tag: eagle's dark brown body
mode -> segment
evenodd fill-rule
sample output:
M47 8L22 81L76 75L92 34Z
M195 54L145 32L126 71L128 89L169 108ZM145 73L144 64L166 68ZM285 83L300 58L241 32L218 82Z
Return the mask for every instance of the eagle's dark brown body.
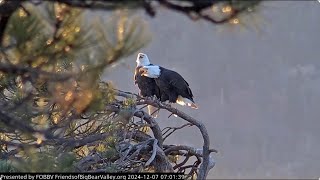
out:
M139 94L144 97L151 97L155 96L158 98L160 98L160 94L159 89L156 84L154 79L143 76L141 76L141 72L139 72L139 69L142 67L140 66L135 68L134 80L135 84L137 84L140 91Z

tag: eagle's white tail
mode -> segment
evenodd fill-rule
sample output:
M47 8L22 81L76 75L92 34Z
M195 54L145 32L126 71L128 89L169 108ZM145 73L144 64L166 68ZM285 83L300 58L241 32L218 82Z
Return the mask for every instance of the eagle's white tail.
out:
M159 112L158 108L154 107L155 106L148 105L147 108L148 106L148 111L149 115L153 117L153 118L157 118L159 113Z
M193 102L190 100L186 98L183 98L183 97L179 95L176 101L177 104L184 106L186 105L192 107L190 108L198 109L197 105Z

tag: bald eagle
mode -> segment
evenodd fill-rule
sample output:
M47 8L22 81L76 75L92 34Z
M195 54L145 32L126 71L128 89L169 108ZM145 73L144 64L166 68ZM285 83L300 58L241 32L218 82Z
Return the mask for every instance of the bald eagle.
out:
M155 65L143 65L145 66L139 68L139 72L141 76L150 78L154 79L157 86L159 88L160 98L161 101L165 100L169 100L170 103L176 103L181 105L184 106L186 105L192 107L190 108L198 109L198 108L193 99L193 95L188 83L187 82L180 74L174 71Z
M140 91L139 90L139 94L143 97L154 97L154 96L159 99L161 99L160 90L158 86L156 84L155 79L147 77L148 76L142 76L141 73L140 68L142 68L144 66L152 65L149 60L148 56L147 55L143 53L139 53L136 60L137 65L135 69L134 78L134 82L138 87ZM150 105L148 105L148 110L149 114L156 118L158 114L157 110L158 109ZM164 101L168 100L168 96L166 99L164 95L162 100Z

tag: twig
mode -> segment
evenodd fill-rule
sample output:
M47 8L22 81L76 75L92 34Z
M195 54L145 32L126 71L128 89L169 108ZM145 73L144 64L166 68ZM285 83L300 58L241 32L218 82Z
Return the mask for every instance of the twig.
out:
M202 157L203 155L202 151L193 147L188 146L184 145L164 145L165 151L164 151L166 154L167 155L175 151L179 151L183 150L188 152L189 154L194 155L198 155ZM211 153L213 152L217 153L217 150L213 149L209 149L210 154Z
M186 155L185 159L180 163L173 167L173 169L175 169L179 168L184 165L186 164L190 157L189 153L188 155Z
M157 139L153 139L153 147L152 154L150 158L145 164L145 166L148 166L152 163L156 156L156 152L158 140Z
M192 126L194 125L190 123L186 123L188 124L185 124L179 127L167 127L162 130L162 131L166 130L163 134L164 137L163 138L164 140L177 130L181 129L187 126L191 127ZM171 131L169 134L168 132L171 130Z
M158 124L154 119L155 118L153 118L143 111L138 111L133 114L137 117L143 117L144 120L149 124L150 124L150 127L155 137L158 141L158 144L160 148L164 148L162 147L163 143L163 139L162 135L161 130Z

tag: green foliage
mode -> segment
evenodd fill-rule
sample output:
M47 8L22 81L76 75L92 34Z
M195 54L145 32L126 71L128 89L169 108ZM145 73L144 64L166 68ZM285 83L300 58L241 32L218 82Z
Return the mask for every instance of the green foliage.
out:
M44 2L36 6L31 3L24 2L24 9L20 8L11 16L5 34L2 47L11 47L0 52L0 66L8 65L15 70L5 70L0 73L0 111L19 123L7 123L0 117L0 126L7 139L0 139L4 142L12 142L1 151L5 158L11 150L19 150L13 155L12 162L0 161L1 172L73 172L77 163L91 155L96 150L104 157L110 159L110 163L101 166L113 172L112 158L117 156L115 148L118 138L114 136L80 145L74 142L102 133L115 132L120 128L113 120L114 115L104 111L105 106L116 101L114 92L111 83L101 82L100 76L105 69L117 64L124 58L134 53L149 42L150 36L143 21L127 10L119 9L109 16L109 21L105 22L101 20L93 22L87 20L85 10L71 7L64 4L49 2ZM37 132L28 131L25 127L49 134L49 138L42 134ZM99 167L92 165L82 170L84 171Z
M44 27L42 23L39 23L39 21L38 17L37 17L32 14L28 15L24 10L20 9L13 14L10 20L10 24L8 26L6 30L8 38L7 41L8 44L13 44L11 43L17 44L17 53L20 52L21 54L26 53L30 53L34 54L37 50L39 47L33 46L35 45L39 45L38 41L44 41L44 35L42 31Z
M17 161L13 161L13 164L16 169L20 172L72 172L74 171L74 167L73 165L76 161L76 155L71 152L64 153L60 153L60 154L56 152L56 149L48 150L44 152L38 152L34 149L30 149L26 152L24 160Z
M103 152L102 151L102 156L108 159L111 159L115 157L116 155L117 157L117 152L115 148L110 146L108 148L108 150L107 150Z
M111 163L108 167L107 165L105 172L108 173L115 173L119 172L118 167L117 169L117 165L112 163L112 165Z

